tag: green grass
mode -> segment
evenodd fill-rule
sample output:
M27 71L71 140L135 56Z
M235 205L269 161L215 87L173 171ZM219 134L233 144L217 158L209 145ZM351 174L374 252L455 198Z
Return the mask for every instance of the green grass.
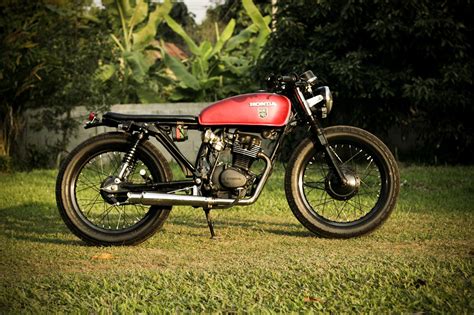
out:
M259 201L253 206L214 211L215 227L220 237L211 241L202 210L185 207L175 208L163 230L140 246L106 248L86 246L69 232L59 217L54 198L55 171L35 171L30 173L0 174L0 313L67 313L210 312L338 312L453 313L474 313L474 232L474 167L408 167L401 170L403 184L397 209L382 228L370 235L350 240L331 240L314 237L294 218L286 203L282 183L283 171L275 172Z

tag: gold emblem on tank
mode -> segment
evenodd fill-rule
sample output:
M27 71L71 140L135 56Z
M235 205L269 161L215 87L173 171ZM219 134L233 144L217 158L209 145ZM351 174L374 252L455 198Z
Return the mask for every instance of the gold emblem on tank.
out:
M259 118L263 119L267 117L268 113L267 108L258 108L258 114Z

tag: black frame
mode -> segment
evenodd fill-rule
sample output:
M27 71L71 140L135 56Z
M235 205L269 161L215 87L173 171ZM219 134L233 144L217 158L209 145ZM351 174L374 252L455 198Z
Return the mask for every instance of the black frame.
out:
M86 124L85 128L90 128L100 126L116 127L132 134L137 133L143 135L147 138L151 135L159 141L171 155L181 168L186 177L190 178L194 177L199 178L196 168L182 153L169 136L169 132L174 127L203 131L206 128L225 128L229 129L234 128L251 132L261 131L261 128L278 129L279 131L277 142L270 156L270 160L274 163L282 143L285 137L293 128L296 121L301 121L308 125L311 131L310 138L316 146L323 146L326 152L328 166L334 170L342 182L345 182L345 177L337 162L336 158L329 148L323 129L317 117L313 115L303 99L304 95L301 89L304 89L307 83L303 81L293 81L295 78L287 79L291 81L281 81L279 86L276 89L278 94L288 97L290 100L292 111L292 115L290 120L285 126L278 128L267 126L247 126L243 125L229 126L204 126L199 124L197 117L193 116L159 115L131 115L112 113L105 113L102 120L94 119ZM169 182L168 186L178 182ZM185 182L191 185L194 181Z
M143 140L151 136L156 138L159 143L167 150L180 167L187 178L200 177L196 172L196 166L189 161L175 144L168 132L174 127L181 127L186 129L203 131L210 127L201 125L197 122L185 122L179 116L175 116L170 120L167 115L165 121L156 120L158 121L137 122L133 120L134 116L123 115L123 119L130 118L123 121L109 118L106 113L101 121L98 120L87 123L85 129L101 126L115 127L131 134L139 134L144 135ZM274 163L285 136L291 128L289 123L281 128L262 126L265 128L278 130L279 134L270 156L272 163ZM195 181L170 181L172 182L162 183L154 185L148 185L147 189L152 187L166 190L172 186L176 189L195 184ZM212 126L213 128L238 129L248 132L261 132L262 127L254 126L237 125L235 126ZM128 187L132 190L137 191L138 187L134 188ZM146 188L142 185L141 189Z

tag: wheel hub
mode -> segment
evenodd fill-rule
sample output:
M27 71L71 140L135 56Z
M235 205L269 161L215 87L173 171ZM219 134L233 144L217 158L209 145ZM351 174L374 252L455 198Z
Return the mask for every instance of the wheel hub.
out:
M100 193L102 197L106 202L110 204L114 204L117 203L116 194L118 193L120 180L116 180L117 178L113 176L108 176L102 183L100 189Z
M331 197L337 200L348 200L357 194L360 186L360 179L355 172L349 169L343 169L342 170L346 180L345 182L342 182L334 171L330 171L326 178L325 182L325 186L326 190Z

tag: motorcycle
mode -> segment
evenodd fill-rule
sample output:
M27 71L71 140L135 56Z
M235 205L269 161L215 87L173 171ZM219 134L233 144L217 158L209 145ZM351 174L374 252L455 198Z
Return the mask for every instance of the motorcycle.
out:
M311 70L300 75L268 76L267 81L269 87L267 91L240 95L220 100L203 109L199 115L133 115L110 112L104 113L100 118L92 112L84 128L102 126L115 127L118 131L104 133L88 139L73 150L62 163L57 179L56 190L57 205L64 222L74 234L87 243L95 245L133 245L145 241L163 226L173 206L184 205L204 209L211 237L215 236L210 210L249 205L257 201L271 173L284 139L299 126L307 127L307 137L297 145L288 162L284 181L285 193L290 209L302 225L318 236L330 238L348 238L367 234L381 225L389 216L396 204L400 186L399 171L394 157L382 141L365 130L349 126L335 126L323 128L320 121L330 113L333 106L333 99L328 86L316 86L317 78ZM201 132L202 142L194 163L189 162L174 142L186 141L189 129ZM173 180L169 163L155 145L149 140L155 138L174 159L184 174L184 180Z

